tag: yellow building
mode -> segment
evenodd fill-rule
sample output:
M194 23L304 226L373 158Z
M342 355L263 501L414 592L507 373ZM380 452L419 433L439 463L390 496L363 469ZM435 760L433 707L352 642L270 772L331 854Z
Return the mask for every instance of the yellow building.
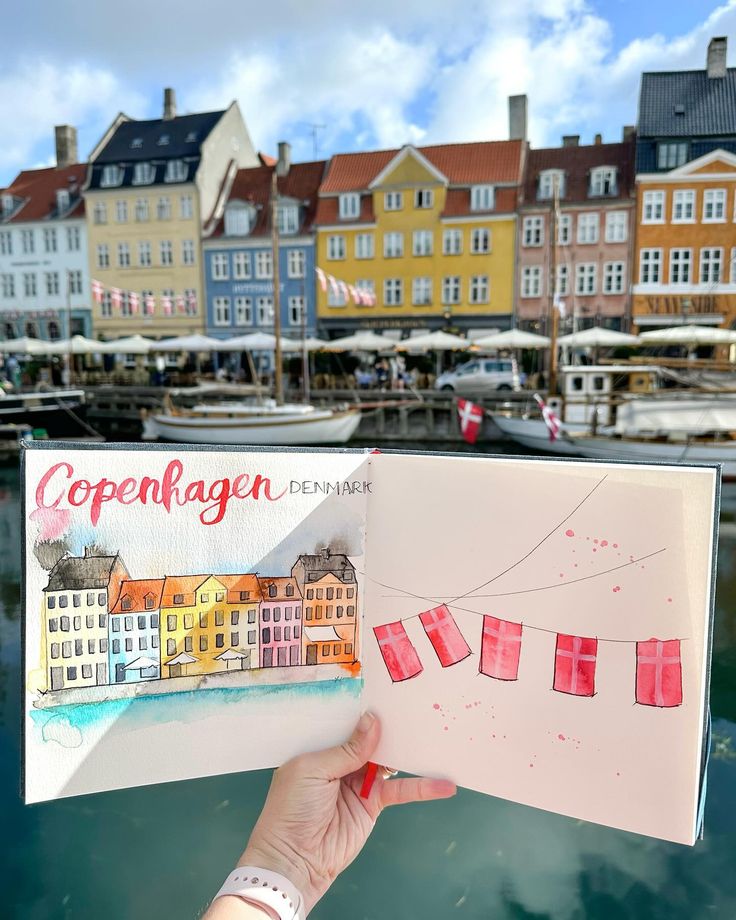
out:
M237 168L260 164L236 102L225 111L177 116L172 90L166 90L163 118L138 122L120 114L91 153L85 192L90 277L103 286L102 301L93 303L93 325L96 336L111 338L138 333L153 337L203 332L206 320L204 276L200 244L203 227L221 208Z
M333 156L320 190L316 218L318 266L334 279L376 295L373 305L357 302L339 286L329 285L326 291L318 290L318 322L333 335L352 332L357 328L460 329L509 326L513 314L516 211L525 145L521 140L417 147L408 145L400 149Z

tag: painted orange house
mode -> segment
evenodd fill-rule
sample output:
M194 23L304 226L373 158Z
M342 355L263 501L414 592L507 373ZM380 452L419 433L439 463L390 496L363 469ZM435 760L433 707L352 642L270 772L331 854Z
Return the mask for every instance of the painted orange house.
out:
M345 554L333 554L327 549L322 549L320 553L300 555L292 571L304 598L305 607L302 646L302 660L303 664L351 663L357 660L358 620L358 594L355 569Z

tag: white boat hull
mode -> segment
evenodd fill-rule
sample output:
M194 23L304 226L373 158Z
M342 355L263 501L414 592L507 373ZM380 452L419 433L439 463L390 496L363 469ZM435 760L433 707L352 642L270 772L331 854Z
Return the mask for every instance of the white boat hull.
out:
M203 444L298 446L303 445L336 444L346 443L355 432L360 424L360 412L356 410L334 412L330 410L316 410L311 413L305 413L291 417L287 415L276 416L262 415L226 417L157 414L144 421L144 439L149 440L159 439L173 442Z
M550 432L545 422L541 419L520 417L493 413L492 417L494 422L502 433L518 444L522 446L533 450L568 456L577 456L577 450L564 438L567 433L586 431L589 425L562 423L560 435L554 441L550 441Z
M648 441L644 439L632 439L609 437L576 437L572 435L569 442L577 456L594 459L650 461L676 463L722 463L724 478L736 479L736 442L701 442L681 443Z

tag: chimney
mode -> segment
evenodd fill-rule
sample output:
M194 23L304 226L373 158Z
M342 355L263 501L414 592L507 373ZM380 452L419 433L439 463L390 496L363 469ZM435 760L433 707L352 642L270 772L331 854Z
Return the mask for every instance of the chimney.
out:
M636 127L631 125L623 126L622 137L622 142L629 142L633 140L635 136L636 131Z
M169 87L164 89L163 120L170 120L176 117L176 101L175 90Z
M280 141L278 144L278 158L276 166L276 173L278 177L284 177L288 175L291 164L291 145L285 141Z
M330 551L328 547L327 547L320 549L320 554L322 558L322 559L327 560L330 558Z
M602 143L602 136L600 133L596 133L594 137L594 144L597 145L601 145Z
M78 160L77 131L75 127L70 125L60 125L55 127L55 142L57 167L61 168L76 164Z
M562 147L575 147L579 146L580 135L562 135Z
M526 94L508 96L509 124L509 136L510 140L516 140L527 141L528 100Z
M707 75L709 79L718 78L725 78L727 71L727 37L713 37L709 43L707 55Z

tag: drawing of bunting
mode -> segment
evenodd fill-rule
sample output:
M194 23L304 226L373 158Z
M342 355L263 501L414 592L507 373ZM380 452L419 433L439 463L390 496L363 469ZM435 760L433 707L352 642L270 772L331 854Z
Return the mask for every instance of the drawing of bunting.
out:
M482 425L484 415L484 411L482 407L473 403L469 400L462 399L458 399L457 406L460 424L461 433L465 441L470 444L475 444Z
M422 672L423 668L415 648L411 642L401 621L397 621L376 627L373 630L379 646L380 651L392 681L399 682L412 678Z
M471 655L471 650L461 633L450 611L445 604L419 614L419 618L443 668L453 665Z
M103 303L102 302L103 296L103 287L102 283L96 280L92 280L91 287L93 299L99 304Z
M560 692L582 696L593 696L595 692L595 672L597 653L597 639L571 636L557 633L553 689Z
M522 624L507 621L486 615L483 619L480 673L501 680L517 680L521 647Z
M636 700L638 704L660 707L674 707L682 704L682 675L680 645L680 640L665 640L651 639L647 641L637 642Z
M327 292L327 277L324 271L319 267L315 267L315 271L317 275L320 286L323 292Z

